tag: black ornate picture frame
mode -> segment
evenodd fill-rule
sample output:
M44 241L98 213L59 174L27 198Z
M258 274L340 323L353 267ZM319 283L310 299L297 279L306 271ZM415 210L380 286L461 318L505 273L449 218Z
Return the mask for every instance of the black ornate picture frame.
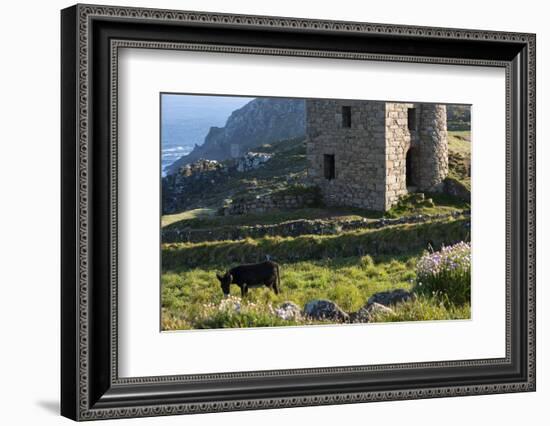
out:
M75 420L84 420L257 409L531 391L535 390L535 34L298 19L87 5L76 5L61 12L62 88L62 175L61 392L61 414ZM506 70L506 177L506 271L506 354L505 358L421 363L356 366L172 376L123 378L118 377L117 278L117 52L120 47L189 50L271 55L501 67Z

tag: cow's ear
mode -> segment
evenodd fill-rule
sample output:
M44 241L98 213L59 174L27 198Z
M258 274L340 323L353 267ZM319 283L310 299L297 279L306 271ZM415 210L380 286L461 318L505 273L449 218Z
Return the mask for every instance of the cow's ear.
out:
M227 274L229 278L229 279L230 284L233 280L233 278L232 274L228 273Z
M222 281L223 277L218 273L216 273L216 278L217 276L218 280Z

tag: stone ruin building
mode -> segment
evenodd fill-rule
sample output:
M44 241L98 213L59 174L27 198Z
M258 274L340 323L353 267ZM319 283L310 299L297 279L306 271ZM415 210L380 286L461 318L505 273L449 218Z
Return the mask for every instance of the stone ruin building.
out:
M442 190L443 182L448 172L448 151L446 105L384 102L374 101L307 99L306 104L306 120L308 179L319 187L326 205L359 207L371 210L387 211L404 195L411 192L433 192Z

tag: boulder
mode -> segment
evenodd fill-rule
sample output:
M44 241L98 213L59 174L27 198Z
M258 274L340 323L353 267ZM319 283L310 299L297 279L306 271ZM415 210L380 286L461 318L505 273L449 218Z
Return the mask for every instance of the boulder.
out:
M466 202L470 202L471 197L471 193L470 189L466 187L463 183L453 178L448 177L443 181L444 187L444 192L449 195L456 197Z
M367 306L376 303L385 306L389 306L404 302L410 300L414 300L416 296L412 293L403 289L397 289L392 291L387 291L376 293L368 299Z
M284 320L299 320L303 317L300 309L295 303L288 301L284 301L279 307L274 310L276 316Z
M311 319L318 320L329 320L345 322L349 322L349 315L345 312L335 303L329 300L312 300L307 303L304 307L304 312L305 316Z
M393 310L381 304L375 302L371 304L367 304L358 311L354 313L350 314L350 322L355 323L364 323L371 322L376 314L381 313L386 313L390 314L394 312Z

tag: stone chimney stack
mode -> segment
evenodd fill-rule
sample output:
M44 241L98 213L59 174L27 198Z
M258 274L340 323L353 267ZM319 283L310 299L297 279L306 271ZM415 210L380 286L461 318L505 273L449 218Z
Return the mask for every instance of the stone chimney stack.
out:
M447 127L446 106L439 104L422 104L420 107L420 113L418 131L418 161L416 183L420 191L434 192L442 190L442 183L448 173L448 148Z

